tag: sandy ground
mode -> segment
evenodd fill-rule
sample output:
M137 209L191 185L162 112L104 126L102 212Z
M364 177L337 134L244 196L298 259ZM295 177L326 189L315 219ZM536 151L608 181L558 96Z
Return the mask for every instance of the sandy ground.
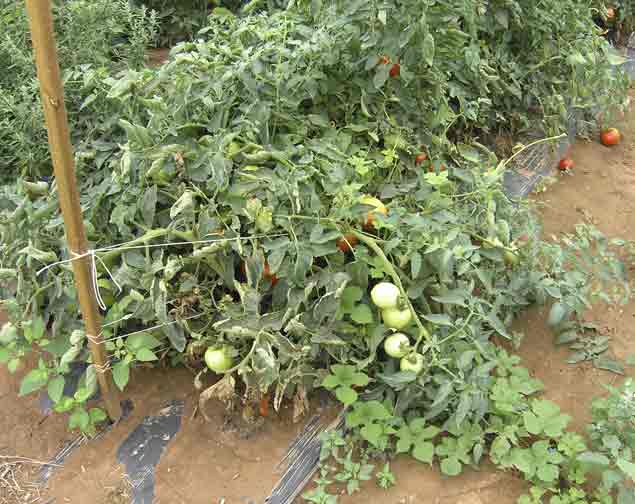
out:
M207 424L199 416L193 417L196 395L192 385L193 377L189 370L155 370L137 371L126 394L135 404L133 415L99 439L79 448L53 476L38 503L53 497L59 503L129 503L129 490L121 469L115 461L117 447L145 415L155 414L169 399L183 399L186 405L182 428L169 445L157 469L156 504L262 503L279 476L273 468L302 426L291 422L289 411L283 411L280 417L270 417L256 435L244 440L237 432L224 430L219 419ZM635 239L635 153L635 114L631 114L622 145L611 150L595 142L578 142L571 152L576 164L573 176L560 176L557 183L533 198L541 207L547 237L569 231L579 222L589 219L609 236ZM451 479L444 477L436 470L403 456L392 463L398 486L386 492L369 483L356 495L340 499L341 503L376 502L391 504L451 504L514 503L526 485L509 475L485 466ZM553 346L552 336L546 327L544 310L531 309L514 326L527 335L519 352L526 367L547 386L545 396L557 402L573 419L573 428L581 429L589 417L589 399L603 392L602 383L616 383L620 377L585 364L572 366L565 363L567 350ZM49 459L70 435L65 431L65 419L60 416L45 417L38 411L36 397L17 398L19 377L9 376L4 368L0 370L0 457L20 455L39 461ZM611 351L621 359L635 353L635 339L632 328L635 315L635 302L615 309L597 308L587 317L598 323L612 338ZM32 502L38 495L32 492L30 501L9 496L6 489L0 488L0 503ZM26 464L17 475L16 483L27 481L36 465Z

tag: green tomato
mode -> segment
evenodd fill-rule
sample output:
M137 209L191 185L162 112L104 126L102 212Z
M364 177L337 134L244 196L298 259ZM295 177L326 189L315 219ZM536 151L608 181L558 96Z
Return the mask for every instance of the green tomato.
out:
M386 326L393 329L400 330L404 328L411 322L412 318L412 314L410 309L400 310L397 308L390 308L382 311L382 315L384 322Z
M403 357L400 362L400 370L406 372L413 372L418 375L423 371L425 364L424 356L419 353L412 353L408 355Z
M504 262L509 266L515 266L519 264L520 260L519 256L515 253L512 252L508 250L505 250L503 256Z
M18 331L16 327L12 323L8 322L0 329L0 344L7 345L17 339L18 335Z
M378 308L383 309L396 308L397 306L400 293L399 289L394 284L387 282L381 282L371 289L371 298L373 302Z
M34 198L45 195L49 192L49 187L47 183L43 181L38 182L34 182L22 181L23 187L28 195Z
M410 341L407 335L400 333L395 333L387 338L384 342L384 349L388 355L394 358L401 358L407 355L410 350Z
M226 346L220 347L215 347L209 346L205 353L204 359L208 368L216 373L223 373L232 368L233 366L233 360L230 354L230 348Z
M243 147L237 142L232 142L227 146L226 150L226 154L229 159L231 159L236 156L241 149Z

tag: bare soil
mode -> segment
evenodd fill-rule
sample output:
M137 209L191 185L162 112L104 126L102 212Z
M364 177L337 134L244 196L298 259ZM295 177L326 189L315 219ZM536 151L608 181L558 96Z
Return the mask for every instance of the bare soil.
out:
M53 475L39 502L52 497L59 503L130 503L130 488L116 459L116 449L144 416L154 414L170 399L184 399L186 407L181 430L170 443L157 468L155 504L233 504L262 503L279 477L273 470L291 440L300 432L302 425L292 423L289 410L269 417L258 431L246 437L242 431L224 428L220 409L211 423L205 423L200 415L193 416L197 400L192 374L186 370L142 369L136 373L126 394L136 404L132 415L101 438L80 448ZM619 147L607 148L596 142L578 142L570 152L576 164L572 175L558 176L558 181L533 199L541 207L546 237L571 231L578 222L590 220L608 236L635 240L635 134L635 114L631 113L624 125L625 139ZM342 503L367 502L393 504L513 504L525 488L525 484L509 474L498 472L488 465L451 479L443 477L438 471L403 456L392 463L398 486L386 492L371 483L364 486L362 492L342 499ZM590 398L603 393L602 384L619 382L619 376L584 365L566 365L567 349L555 347L545 323L545 309L533 308L516 321L514 330L524 332L525 338L519 352L526 367L546 385L545 396L557 402L573 418L572 426L580 431L589 419ZM17 455L39 461L50 459L65 440L70 439L61 416L42 417L35 397L17 398L19 377L10 376L3 367L0 371L0 458L0 464L9 457ZM605 333L612 336L611 352L621 360L635 353L635 338L632 330L635 314L635 301L616 308L597 307L588 314L588 319L599 323ZM31 501L9 496L0 484L0 503L18 504ZM37 466L29 463L22 466L21 481L26 482Z

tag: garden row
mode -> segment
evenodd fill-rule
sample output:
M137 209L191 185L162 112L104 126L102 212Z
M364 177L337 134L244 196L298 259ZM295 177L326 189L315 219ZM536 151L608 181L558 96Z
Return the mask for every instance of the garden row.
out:
M508 329L513 317L532 303L552 303L550 322L555 331L574 339L578 319L605 281L604 299L615 302L626 292L612 290L624 278L616 249L625 243L609 240L587 225L559 244L540 241L538 224L526 204L510 202L501 189L506 164L493 153L500 135L517 136L538 126L548 135L558 135L568 122L568 110L623 107L628 79L611 68L608 46L593 23L587 2L577 0L531 3L506 0L483 2L406 0L401 2L298 2L285 9L236 13L216 8L195 40L176 45L167 64L153 70L142 67L142 53L156 29L153 15L124 3L64 2L58 21L84 219L92 247L97 250L98 285L105 304L104 333L116 384L123 390L138 362L167 362L205 369L204 360L222 376L208 395L230 399L237 395L256 400L271 398L276 409L287 399L301 412L312 389L326 385L351 410L346 422L371 450L411 453L426 463L439 458L447 475L487 454L504 467L515 467L542 492L573 499L573 487L558 485L561 479L581 484L589 457L579 438L564 434L565 418L548 401L526 399L541 389L495 342L506 339L521 343ZM0 332L0 360L16 372L34 351L41 359L23 380L21 394L46 388L58 412L70 412L70 425L91 433L104 414L87 406L96 389L96 369L90 364L74 396L64 396L64 376L72 362L90 362L69 264L57 262L68 258L54 180L50 180L30 56L21 45L27 38L23 15L14 9L16 30L4 38L0 61L12 61L16 72L0 81L8 91L0 132L2 169L20 167L20 178L0 189L0 293L12 321ZM113 50L109 24L98 30L106 8L130 35ZM620 454L611 465L628 475L632 454ZM390 299L369 293L381 282ZM512 148L498 146L498 153L509 157Z

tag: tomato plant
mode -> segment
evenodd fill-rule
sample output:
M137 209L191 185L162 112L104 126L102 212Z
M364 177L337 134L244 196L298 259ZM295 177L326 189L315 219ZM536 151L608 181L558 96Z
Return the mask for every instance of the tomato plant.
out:
M558 134L566 125L568 107L586 108L592 96L602 106L623 103L626 80L610 66L607 44L595 33L585 2L436 3L407 0L369 9L366 3L297 1L287 9L229 15L215 10L197 39L176 45L166 65L154 70L97 63L89 68L66 66L71 116L78 126L75 144L83 213L96 254L97 283L108 295L103 331L116 385L125 389L135 366L145 362L192 365L205 372L207 347L215 370L237 368L219 382L232 394L248 397L270 393L274 410L287 400L300 405L314 388L324 386L349 406L368 393L377 399L370 407L358 406L351 421L374 447L384 446L401 419L425 412L429 421L464 428L440 450L444 468L451 473L468 463L488 413L492 371L500 361L495 339L513 339L509 327L515 316L528 305L554 303L553 329L561 335L600 290L602 280L613 287L623 272L612 243L590 226L581 226L561 243L540 241L538 220L527 204L511 204L500 183L505 166L484 143L492 130L517 133L535 125ZM71 273L66 249L55 180L43 181L36 166L48 166L39 140L28 146L20 142L0 143L5 167L12 169L16 151L24 168L18 181L0 189L0 292L12 323L0 343L0 359L12 372L37 357L22 392L49 389L60 411L72 412L75 427L86 425L85 402L93 387L91 367L80 398L63 396L62 380L71 363L88 361ZM2 115L0 133L12 138L32 123L34 80L29 79L28 99L18 100L15 82L4 84L12 111ZM380 346L394 331L406 331L412 355L422 354L425 364L419 374L400 371L401 363L383 353ZM399 79L390 79L391 65L380 60L382 54L400 55ZM435 173L412 164L424 144ZM422 459L430 458L428 439L407 446ZM391 284L389 300L372 295L376 284ZM231 361L216 362L217 348L231 349ZM512 238L526 236L526 243L519 252ZM403 436L420 432L417 422Z

